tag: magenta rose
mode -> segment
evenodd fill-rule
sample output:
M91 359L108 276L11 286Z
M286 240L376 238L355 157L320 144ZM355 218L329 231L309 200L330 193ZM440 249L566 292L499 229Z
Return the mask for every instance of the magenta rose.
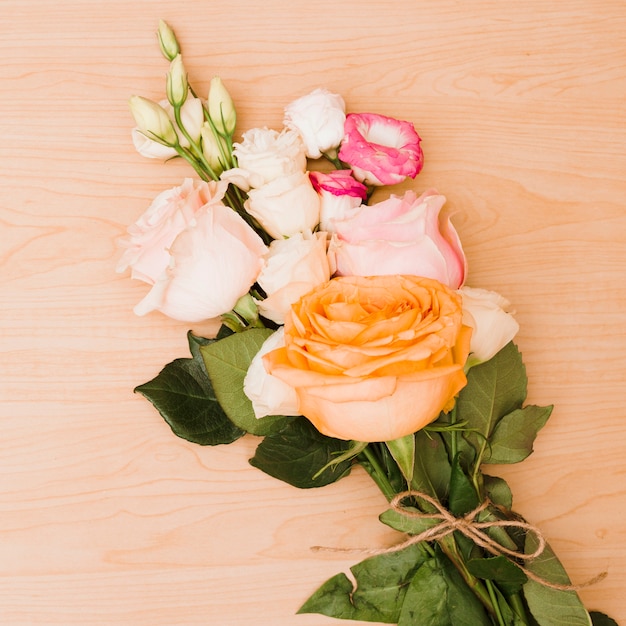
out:
M344 127L344 138L338 156L341 161L350 165L356 179L370 185L390 185L399 183L408 177L414 178L421 171L423 164L423 154L419 144L421 140L412 123L376 114L363 113L347 115Z
M449 219L441 210L445 202L445 197L430 190L419 197L412 191L407 191L402 197L393 195L388 199L373 205L363 205L344 220L336 220L331 248L338 274L363 276L382 275L414 275L435 279L453 289L457 289L463 284L466 273L466 259L457 233Z

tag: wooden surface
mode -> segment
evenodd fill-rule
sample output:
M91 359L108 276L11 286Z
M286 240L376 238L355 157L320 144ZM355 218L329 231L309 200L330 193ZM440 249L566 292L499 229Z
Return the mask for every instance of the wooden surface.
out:
M304 493L269 478L247 464L256 442L247 438L229 447L203 448L176 439L147 402L131 390L155 375L166 362L186 355L185 326L155 314L139 319L131 313L146 287L114 272L119 253L115 242L161 190L179 183L191 171L183 164L164 165L139 157L130 141L129 95L163 98L166 63L159 55L154 33L161 17L178 32L191 81L204 94L214 73L222 76L239 107L239 131L258 125L279 126L284 104L320 85L342 93L351 111L370 110L413 121L423 138L426 166L414 185L419 191L434 185L447 196L470 261L469 285L498 290L514 302L521 328L518 340L528 369L531 401L557 406L530 459L517 466L492 470L510 480L517 509L544 532L576 582L608 569L608 579L581 592L588 607L605 611L626 625L626 481L624 392L626 387L626 10L621 0L494 2L421 1L213 2L2 0L0 75L0 303L2 314L0 480L0 622L4 625L199 625L320 626L338 622L319 616L293 616L302 602L322 581L361 559L359 555L312 553L312 544L351 547L388 542L390 534L375 519L386 503L360 471L334 486Z

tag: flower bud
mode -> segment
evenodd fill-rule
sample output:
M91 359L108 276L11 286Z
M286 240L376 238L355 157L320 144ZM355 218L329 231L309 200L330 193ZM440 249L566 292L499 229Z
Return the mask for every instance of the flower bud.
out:
M166 89L168 101L175 107L180 107L186 100L188 93L188 83L187 76L180 53L172 61L170 65L170 69L167 75L166 82Z
M215 134L211 128L208 122L205 122L201 128L202 146L203 155L209 164L214 173L219 176L224 171L224 158L223 153L228 154L228 149L222 137Z
M163 55L168 61L172 61L180 52L180 47L173 31L166 22L160 19L157 34L161 51Z
M160 143L172 147L178 145L178 137L170 119L164 109L159 105L147 99L140 96L132 96L129 101L130 109L137 125L139 131L149 138L159 142Z
M208 101L209 116L220 134L227 136L233 135L236 123L236 113L232 99L219 77L214 77L211 81L209 90Z

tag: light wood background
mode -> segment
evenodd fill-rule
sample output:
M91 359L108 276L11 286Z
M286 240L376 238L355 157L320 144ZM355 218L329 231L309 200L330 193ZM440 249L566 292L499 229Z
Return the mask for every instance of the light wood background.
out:
M531 402L557 405L530 458L519 466L492 469L510 481L517 510L541 528L577 582L608 569L608 579L580 593L589 608L603 610L626 625L626 415L624 411L626 356L626 7L621 0L433 1L180 1L0 0L0 295L2 339L0 361L0 623L7 625L197 625L322 626L336 621L320 616L294 616L299 606L325 579L362 559L360 555L311 553L311 545L355 547L385 543L391 536L376 520L386 503L362 472L326 489L302 492L269 478L247 464L256 442L250 437L228 447L204 448L178 440L133 387L153 377L166 362L187 355L186 327L156 314L137 319L131 311L146 287L114 272L119 253L115 241L160 192L192 172L183 164L162 164L142 158L132 148L127 100L132 93L162 99L167 64L159 53L154 33L161 17L177 31L192 84L203 95L213 74L220 74L239 106L239 131L258 125L279 126L284 104L320 85L343 93L350 111L374 111L413 121L423 138L426 165L414 188L436 187L448 197L470 261L469 285L498 290L514 302L522 329L518 337L528 370Z

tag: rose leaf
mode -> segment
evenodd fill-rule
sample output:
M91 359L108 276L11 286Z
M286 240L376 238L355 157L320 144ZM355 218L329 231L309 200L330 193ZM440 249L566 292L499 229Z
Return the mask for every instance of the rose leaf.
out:
M279 430L292 418L281 416L268 416L261 419L256 418L251 402L244 393L243 387L246 374L252 360L265 341L274 331L267 329L251 329L227 336L222 339L203 345L199 348L217 399L230 420L243 430L254 435L263 436Z
M356 585L344 574L338 574L327 581L307 600L297 613L318 613L339 619L356 620L384 623L397 624L409 581L424 562L424 553L416 544L401 550L368 558L351 568Z
M484 463L499 464L508 464L520 462L532 454L534 441L539 430L544 426L551 414L553 407L549 406L543 407L534 405L530 405L523 408L515 410L501 419L496 425L490 439L490 445L483 460Z
M257 447L255 454L250 460L250 464L273 477L299 488L311 488L320 487L334 482L349 474L353 459L348 459L335 464L331 463L339 455L352 447L352 442L340 440L324 436L304 417L293 418L279 432L266 436Z
M618 626L617 622L605 614L597 611L591 611L590 614L593 626Z
M439 552L434 557L429 559L418 569L407 590L398 622L398 626L410 626L416 624L423 626L491 626L491 621L482 605L449 560Z
M510 488L504 479L483 474L483 483L486 494L493 503L499 506L505 507L506 509L511 510L513 498L512 493Z
M415 434L415 461L412 480L410 484L411 489L424 492L442 502L447 498L450 480L451 468L444 442L439 433L427 433L422 429Z
M524 584L524 595L531 613L536 621L543 626L591 626L592 622L576 591L555 589L530 579ZM571 584L565 570L550 547L546 545L542 553L527 564L527 569L544 580L558 584ZM525 552L529 554L535 552L539 542L533 533L528 533L526 537Z
M240 429L228 419L217 400L201 360L195 359L178 359L166 365L154 379L135 388L135 392L140 393L152 403L177 436L192 442L204 445L214 445L231 443L243 435L244 431Z
M491 359L485 363L472 367L468 373L468 383L460 392L457 402L457 420L468 423L464 436L472 445L479 452L484 446L485 440L489 441L495 426L501 418L515 410L521 408L527 394L527 377L520 353L514 343L510 342Z

